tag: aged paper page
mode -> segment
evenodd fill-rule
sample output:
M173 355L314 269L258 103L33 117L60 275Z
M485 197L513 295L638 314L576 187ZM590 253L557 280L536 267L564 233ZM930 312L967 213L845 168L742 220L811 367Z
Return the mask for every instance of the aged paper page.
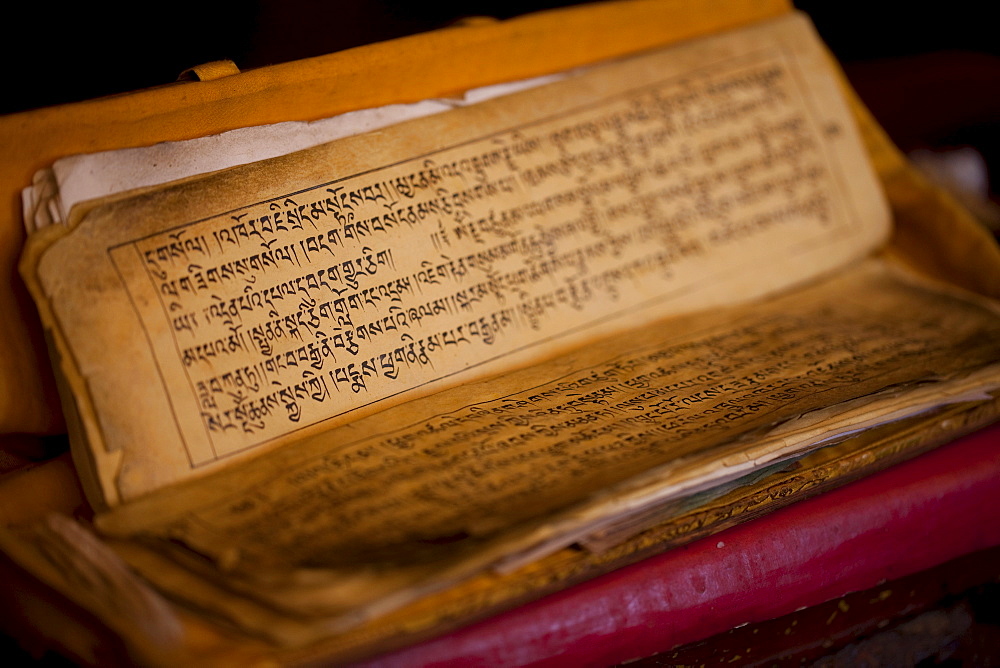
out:
M528 368L410 402L215 474L204 485L195 480L127 505L98 519L100 529L128 540L122 553L153 581L178 595L225 601L193 586L198 574L229 593L256 632L288 641L342 629L488 568L511 568L587 537L629 515L731 481L758 468L886 422L911 417L953 403L982 401L1000 386L1000 318L995 310L927 289L871 261L834 279L762 304L661 321ZM266 621L276 610L297 621L289 631ZM166 557L186 566L188 576L159 564ZM256 605L272 611L257 617L246 611Z
M752 299L822 274L870 252L888 233L888 214L809 25L795 15L774 23L595 69L570 80L340 141L307 151L94 207L67 234L50 228L37 236L37 293L65 360L66 373L80 400L81 423L93 452L97 494L113 504L227 463L264 446L275 446L440 389L545 358L566 347L674 313Z

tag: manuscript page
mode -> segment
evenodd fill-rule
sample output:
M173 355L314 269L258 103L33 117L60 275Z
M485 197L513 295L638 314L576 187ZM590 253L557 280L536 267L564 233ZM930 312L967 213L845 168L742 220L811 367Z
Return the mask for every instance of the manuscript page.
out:
M766 302L663 320L532 366L404 404L219 472L125 505L99 518L99 529L122 540L116 546L126 560L162 589L266 638L294 644L336 632L489 568L510 569L603 530L629 517L869 428L918 415L949 404L980 401L1000 387L1000 317L995 309L933 290L877 261L869 261L835 278Z
M27 273L73 390L92 475L88 493L96 505L118 503L417 397L551 357L562 350L675 313L751 300L825 274L873 251L888 235L888 214L815 36L803 16L791 18L596 68L575 78L258 163L99 203L74 213L70 231L51 226L35 234L26 256Z

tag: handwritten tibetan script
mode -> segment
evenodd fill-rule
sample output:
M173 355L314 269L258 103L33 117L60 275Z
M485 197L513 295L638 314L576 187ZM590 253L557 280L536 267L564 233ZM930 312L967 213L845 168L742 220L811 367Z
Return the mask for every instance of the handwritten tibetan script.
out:
M206 448L192 454L196 463L253 445L303 424L313 424L473 366L476 359L501 357L515 349L643 307L689 286L683 269L694 259L752 242L788 248L821 241L833 227L850 223L835 201L835 175L816 128L781 54L775 50L727 62L693 76L664 81L484 137L233 211L114 248L112 254L130 283L145 281L158 298L139 311L144 322L167 320L171 337L157 352L164 366L182 367L186 386L175 406L182 415L195 414L207 436Z

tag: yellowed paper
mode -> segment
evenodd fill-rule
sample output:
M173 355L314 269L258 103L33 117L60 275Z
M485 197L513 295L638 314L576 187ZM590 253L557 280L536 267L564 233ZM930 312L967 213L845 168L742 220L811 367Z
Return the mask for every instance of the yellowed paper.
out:
M1000 317L990 308L930 289L872 261L817 285L764 303L662 321L530 367L405 404L220 472L129 504L99 519L102 530L136 543L122 552L169 591L169 569L149 567L151 552L171 559L243 599L301 621L283 632L264 615L243 620L257 632L283 641L340 631L489 568L510 569L573 543L626 517L713 487L863 429L932 411L951 404L992 399L987 393L1000 387ZM238 602L241 616L251 603Z
M416 397L550 357L560 350L675 313L750 300L816 277L872 251L887 235L888 217L843 105L804 18L790 17L765 26L602 67L570 80L326 145L309 151L93 207L63 236L56 230L37 236L37 292L47 307L79 406L96 477L91 494L113 505L220 466L265 447L272 448Z

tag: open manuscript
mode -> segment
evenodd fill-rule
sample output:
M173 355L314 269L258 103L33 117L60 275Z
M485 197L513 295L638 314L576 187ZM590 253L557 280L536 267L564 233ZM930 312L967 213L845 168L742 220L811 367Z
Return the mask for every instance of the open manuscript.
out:
M42 226L31 237L22 266L52 340L72 421L74 456L93 507L99 540L64 521L6 548L28 556L31 542L84 550L109 573L93 603L129 591L151 643L170 644L178 634L173 606L278 649L317 647L391 612L490 572L511 572L574 544L599 549L640 530L665 507L733 487L813 450L957 406L989 401L1000 384L1000 313L994 303L918 276L879 254L891 230L890 215L826 57L805 18L794 16L570 74L558 81L259 162L77 204L65 224Z

